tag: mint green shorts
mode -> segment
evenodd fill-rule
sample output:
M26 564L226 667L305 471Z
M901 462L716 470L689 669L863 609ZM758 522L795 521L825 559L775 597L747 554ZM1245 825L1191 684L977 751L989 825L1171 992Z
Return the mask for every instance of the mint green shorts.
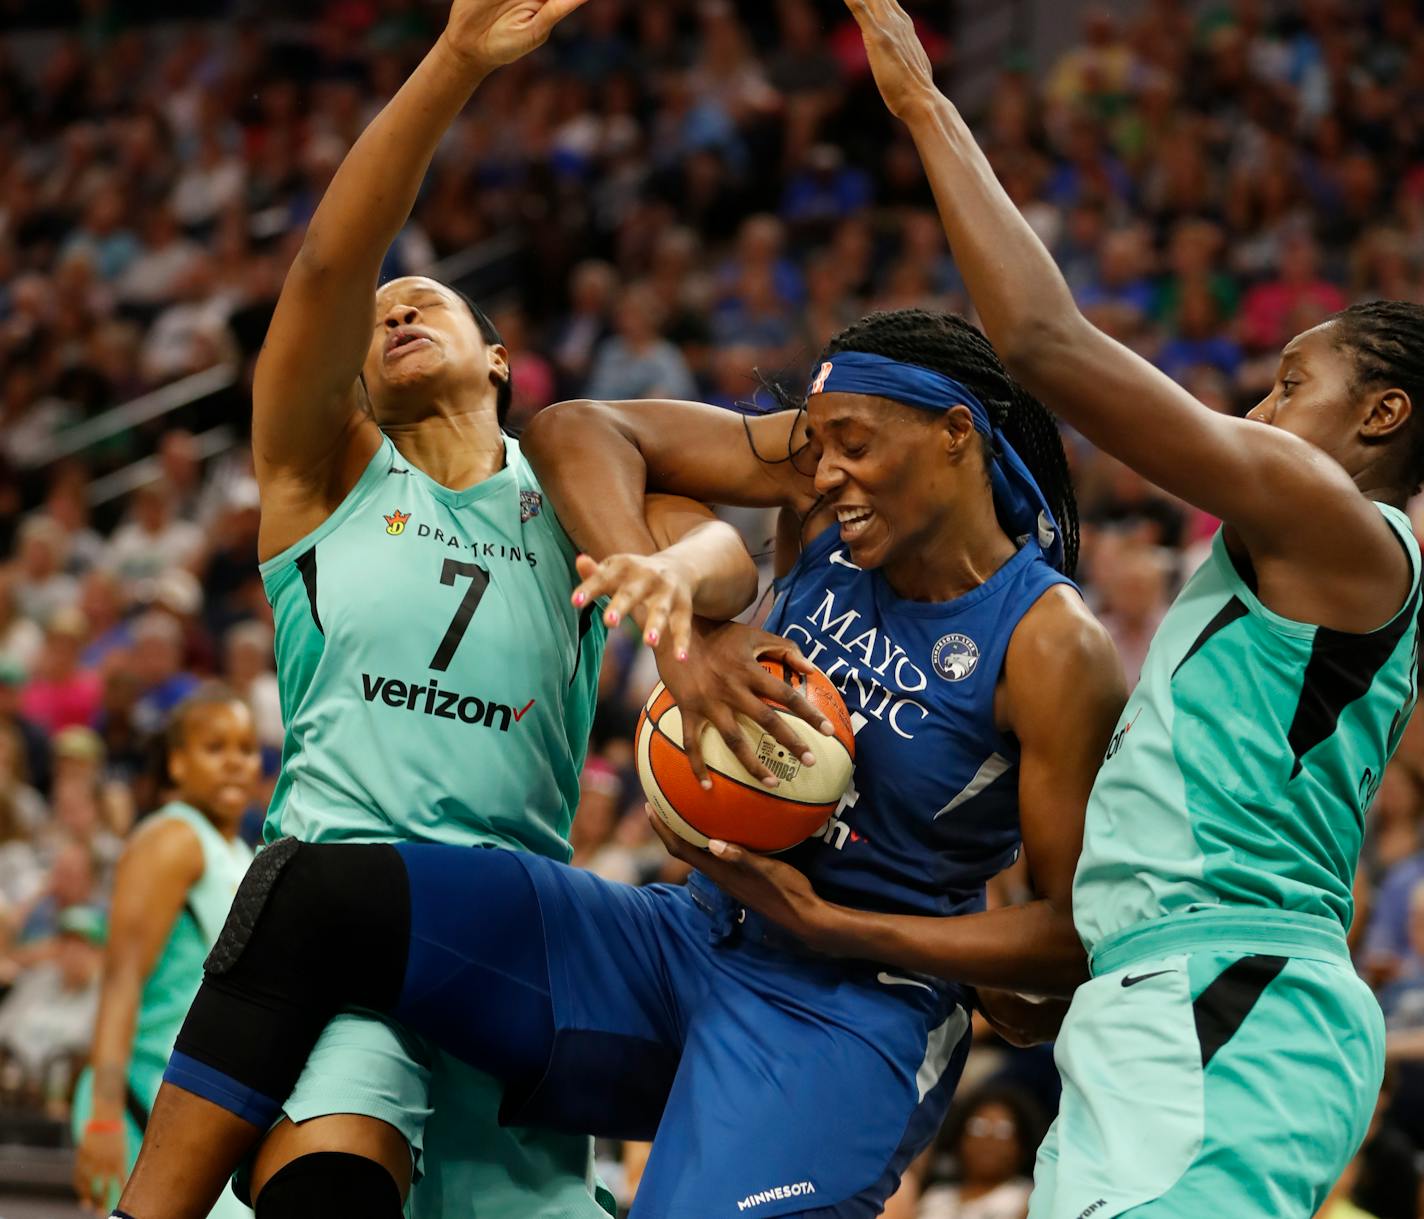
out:
M1374 997L1343 955L1285 956L1247 945L1228 950L1216 938L1210 947L1114 960L1076 993L1054 1053L1064 1087L1060 1112L1039 1151L1028 1219L1311 1219L1364 1139L1383 1079L1384 1022Z
M325 1028L283 1110L294 1123L343 1112L374 1117L396 1127L411 1148L416 1181L405 1211L414 1219L609 1219L613 1204L592 1173L592 1139L498 1125L501 1085L382 1018L353 1012L340 1015Z

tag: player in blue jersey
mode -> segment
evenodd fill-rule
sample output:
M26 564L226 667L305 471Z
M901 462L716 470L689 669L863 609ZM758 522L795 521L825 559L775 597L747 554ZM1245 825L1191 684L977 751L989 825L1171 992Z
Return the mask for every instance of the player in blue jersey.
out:
M812 884L848 907L964 924L980 949L949 982L874 959L829 956L751 913L702 875L683 887L629 888L533 855L440 847L274 844L250 877L187 1022L134 1179L145 1183L122 1204L135 1219L184 1219L202 1207L206 1152L239 1153L308 1055L311 1023L340 1002L378 1009L502 1080L506 1121L654 1141L633 1213L665 1219L742 1215L874 1216L941 1121L967 1051L971 985L1068 994L1086 970L1067 902L1087 792L1124 694L1113 649L1069 582L1077 530L1062 448L1048 415L1009 379L984 337L961 319L910 311L872 316L831 341L801 411L751 421L697 404L599 404L556 409L531 437L548 490L573 530L586 539L636 520L645 484L686 487L713 500L781 505L804 520L805 548L782 578L774 622L791 641L738 627L710 633L681 676L680 697L719 724L736 697L719 685L760 647L803 648L843 688L858 736L855 785L824 832L792 854ZM1039 899L1018 908L984 911L985 882L1014 859L1022 841ZM802 447L809 423L810 465L776 458Z

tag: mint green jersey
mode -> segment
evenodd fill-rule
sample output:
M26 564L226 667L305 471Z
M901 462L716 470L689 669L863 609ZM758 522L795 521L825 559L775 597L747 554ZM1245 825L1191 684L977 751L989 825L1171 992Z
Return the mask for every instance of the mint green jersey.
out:
M493 476L461 492L440 486L402 457L387 437L348 496L322 526L260 568L275 619L277 665L286 733L281 767L264 834L322 841L422 840L519 848L563 860L593 713L604 637L600 617L571 607L575 552L514 440L506 439L506 465Z
M227 839L201 812L182 802L172 802L152 814L152 820L175 820L189 826L196 834L203 850L204 872L189 890L184 907L142 991L132 1056L135 1077L142 1067L156 1073L143 1101L151 1106L158 1078L167 1063L178 1032L202 980L203 962L221 931L237 889L253 857L252 849L239 839Z
M1283 618L1260 603L1248 565L1239 571L1219 531L1206 562L1187 582L1159 627L1092 790L1073 895L1075 922L1089 952L1107 936L1164 916L1224 907L1251 907L1320 916L1348 928L1353 916L1352 890L1366 812L1417 699L1421 555L1407 517L1393 507L1378 505L1408 553L1413 572L1411 592L1394 620L1368 635L1351 635Z

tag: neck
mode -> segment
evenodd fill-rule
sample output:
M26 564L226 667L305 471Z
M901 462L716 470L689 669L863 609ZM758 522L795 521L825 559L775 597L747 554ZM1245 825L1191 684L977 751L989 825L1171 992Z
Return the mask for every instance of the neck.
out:
M939 537L928 537L920 544L905 547L907 554L884 565L885 578L896 595L908 600L932 602L952 600L983 584L1016 553L1016 548L999 523L988 493L974 496L958 505L948 516L953 528L940 531L940 537L953 538L953 543L939 544Z
M1361 493L1369 500L1384 503L1404 511L1411 496L1409 492L1387 477L1383 472L1376 469L1366 469L1354 475L1353 480Z
M502 469L505 463L504 441L492 408L463 413L448 412L438 403L433 412L418 420L382 425L382 429L405 459L436 482L452 490L464 490L485 480Z

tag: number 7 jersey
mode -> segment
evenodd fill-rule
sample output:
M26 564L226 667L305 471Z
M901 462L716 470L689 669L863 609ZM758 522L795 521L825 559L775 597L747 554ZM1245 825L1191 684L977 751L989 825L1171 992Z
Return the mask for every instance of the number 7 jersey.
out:
M275 618L275 645L285 733L281 767L264 832L267 839L289 834L308 841L429 840L455 844L504 846L564 859L593 712L605 633L598 614L572 608L575 552L514 439L506 438L506 464L497 474L461 492L442 487L402 458L389 438L385 439L347 498L318 529L259 568Z

